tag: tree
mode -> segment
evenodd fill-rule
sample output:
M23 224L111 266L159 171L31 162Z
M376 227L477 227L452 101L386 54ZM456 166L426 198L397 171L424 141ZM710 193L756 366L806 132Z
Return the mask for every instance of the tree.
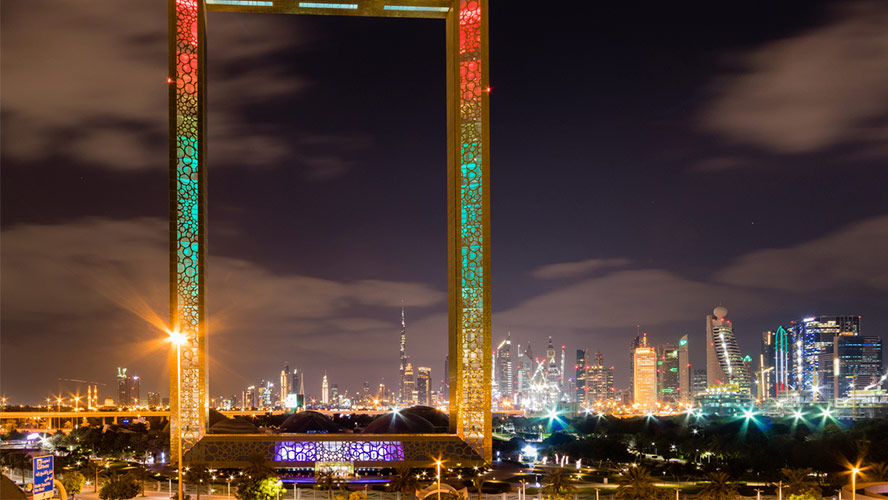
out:
M67 471L61 476L61 481L66 491L73 500L74 495L81 492L86 480L85 476L78 471Z
M206 485L210 483L212 476L209 472L206 464L196 462L191 464L185 469L184 481L195 485L197 489L196 499L200 500L201 489Z
M316 485L319 489L326 490L328 495L328 500L333 500L333 490L336 485L335 477L333 472L330 468L326 468L317 471L315 476L316 480Z
M367 500L367 495L363 491L357 490L358 491L354 491L348 496L348 500Z
M628 470L619 480L619 485L616 494L617 499L622 500L653 500L664 499L669 495L666 491L654 485L654 480L646 468L639 466L632 466Z
M870 465L866 470L865 474L867 481L878 482L884 481L888 481L888 463L884 462L878 462Z
M708 482L699 493L700 496L713 500L734 500L738 495L738 490L736 485L730 484L732 478L725 472L712 472L708 474Z
M99 462L91 460L87 460L84 465L84 471L86 472L85 476L94 478L93 487L93 491L94 493L98 491L100 476L105 477L108 473L108 469Z
M400 492L403 500L407 499L409 495L414 495L419 483L418 479L409 467L400 467L396 473L389 482L387 489L391 492Z
M138 479L132 475L128 474L121 475L115 474L107 481L103 485L99 491L99 498L102 500L126 500L134 498L140 493L141 487Z
M260 454L254 454L247 457L249 465L243 469L244 475L250 476L261 479L271 477L276 478L277 476L275 470L267 465L264 455Z
M276 500L284 491L283 486L281 481L275 477L266 477L262 478L252 477L248 477L247 479L241 480L238 484L235 496L240 500Z
M565 469L560 467L549 470L543 480L545 485L542 489L542 493L559 499L568 497L576 491L576 487L569 482L569 472Z
M128 472L139 481L140 485L140 490L141 496L145 497L145 480L152 475L148 471L140 467L137 467Z
M811 468L801 469L797 469L785 468L780 470L784 477L785 490L789 500L819 500L821 497L821 490L818 484L811 479L809 475L813 472Z
M21 474L22 484L26 484L25 470L31 468L32 464L30 455L28 453L20 451L8 451L0 457L0 461L3 465L12 468L19 468Z

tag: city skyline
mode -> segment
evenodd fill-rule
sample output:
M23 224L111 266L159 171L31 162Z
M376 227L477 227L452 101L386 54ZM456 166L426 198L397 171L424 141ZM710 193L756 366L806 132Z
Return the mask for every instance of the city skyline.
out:
M794 319L831 314L862 315L862 332L884 337L888 327L885 249L888 244L884 134L885 39L879 27L886 8L880 4L777 6L764 14L754 6L738 7L730 22L706 11L653 10L644 17L616 8L590 21L559 18L538 41L521 36L523 19L495 1L491 7L493 150L493 342L511 332L513 345L532 343L540 354L549 335L565 346L602 351L621 382L627 378L626 346L640 323L654 346L688 335L692 359L701 367L701 317L719 303L729 307L741 352L757 352L762 332ZM443 158L443 60L424 55L443 38L433 25L350 19L270 19L212 14L212 109L209 156L213 182L209 304L212 393L222 394L258 383L256 374L275 380L284 361L306 368L317 387L324 368L341 370L340 387L358 387L366 373L381 373L394 388L392 312L403 302L410 309L414 366L440 367L446 349ZM4 21L2 188L2 390L15 400L56 385L56 378L105 379L117 365L141 375L143 390L165 388L169 368L164 333L143 318L167 318L166 192L166 6L148 2L40 6L3 5ZM556 81L527 67L546 67L552 61L574 61ZM761 106L776 95L799 95L777 107ZM30 373L37 355L54 369ZM60 35L31 40L38 27ZM817 120L804 113L809 102L817 103ZM408 82L410 92L394 91L391 82ZM248 116L261 126L238 128ZM334 103L346 111L330 115Z
M211 385L210 394L214 401L227 398L232 395L237 396L268 384L266 390L270 395L264 396L272 407L284 401L280 381L286 380L290 393L304 395L306 404L313 399L320 404L324 399L325 388L337 387L340 396L353 398L363 393L366 387L376 388L378 384L386 385L386 390L393 395L391 406L409 406L413 404L410 399L406 401L400 395L399 376L386 384L386 375L365 374L361 381L343 383L341 379L336 377L336 367L323 368L318 374L301 370L298 364L293 364L291 372L291 361L283 361L278 368L283 367L283 371L278 371L272 366L267 369L268 373L255 374L252 381L243 387L235 387L230 390L216 390ZM603 352L592 346L576 346L576 349L567 345L552 344L553 340L550 336L547 342L549 349L541 351L538 345L537 350L542 356L534 356L533 360L545 367L554 366L555 370L546 376L557 376L559 387L567 401L578 400L576 395L568 391L568 382L577 383L573 376L576 366L569 364L565 365L566 353L583 350L589 363L596 364L604 362L601 366L607 369L610 374L609 384L616 392L608 397L618 399L633 398L634 391L630 382L631 368L622 376L612 375L621 371L616 369L627 352L630 357L631 365L635 364L631 338L626 338L626 344L622 350L617 352ZM703 328L699 335L686 334L679 338L648 339L648 331L642 331L640 325L636 325L636 330L640 333L641 345L649 346L654 349L654 354L662 357L664 349L674 350L676 353L689 351L688 347L694 344L695 339L700 344L705 344L708 328ZM47 397L66 396L69 404L74 400L65 395L76 394L72 388L79 389L83 386L92 387L95 382L91 381L59 378L57 389L48 389L39 394L34 395L31 400L9 401L13 404L42 404ZM99 393L95 396L100 404L108 398L119 404L121 391L121 380L128 381L135 377L137 383L141 381L141 377L132 372L126 377L127 368L117 366L115 379L109 378L107 386L99 380L107 394ZM416 386L419 369L431 374L428 395L430 399L433 393L437 394L443 385L444 374L437 370L408 362L410 369L411 385ZM691 383L693 371L702 369L708 374L707 364L710 360L710 353L701 346L697 355L689 353L690 371L685 375ZM510 357L509 372L515 386L515 395L520 391L520 355L529 348L527 343L516 343L517 360ZM496 354L506 345L511 345L511 331L509 330L503 338L494 337L494 345L498 346L494 351L494 375L492 379L495 384L501 384L499 362ZM402 306L400 310L400 321L397 325L397 337L393 337L402 347L409 343L409 328L405 319L405 310ZM753 370L759 370L759 357L764 351L764 346L760 345L746 350L740 348L740 357L750 356L754 361ZM853 317L855 326L853 331L863 339L882 339L880 335L861 331L861 318L857 316L846 316L849 322ZM794 325L821 318L842 318L843 316L819 315L815 317L792 319L778 326L793 328ZM713 313L705 316L707 326L713 321L725 318L729 311L722 306L717 306ZM158 387L148 386L143 394L159 393L162 397L168 396L168 389L162 382ZM753 376L748 385L740 384L744 391L748 390L754 397L757 393L757 376ZM765 359L767 366L774 366L776 352L772 351ZM662 387L658 386L657 392L662 401L673 400L660 394ZM722 384L731 382L711 379L708 384ZM409 359L410 353L406 350L399 352ZM733 327L732 321L729 320L715 324L727 324ZM775 334L771 331L763 331L760 335ZM592 359L592 352L603 359ZM674 401L691 402L676 397ZM272 372L280 374L279 378L273 377ZM331 403L333 399L328 395L327 401ZM777 382L769 378L768 384ZM415 399L418 392L414 389L413 394ZM555 354L550 360L548 354ZM847 393L847 387L841 394ZM500 393L496 391L495 399ZM553 400L546 404L554 404ZM425 363L433 366L435 363ZM310 382L305 382L306 376ZM561 348L560 355L557 347ZM533 339L530 344L532 350ZM696 392L693 388L690 393ZM140 399L146 400L147 396Z

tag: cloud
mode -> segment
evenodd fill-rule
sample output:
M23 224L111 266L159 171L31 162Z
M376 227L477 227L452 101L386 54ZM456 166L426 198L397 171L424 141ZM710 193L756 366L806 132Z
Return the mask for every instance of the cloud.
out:
M162 387L166 360L161 339L168 314L167 251L168 226L159 219L116 220L91 218L65 224L21 224L2 230L2 345L4 390L25 390L20 374L28 373L29 353L40 352L42 360L51 368L41 375L39 387L55 387L55 377L108 380L110 366L129 366L146 379L146 387ZM427 314L434 316L447 295L424 284L373 279L338 281L300 275L280 274L240 259L211 255L208 264L207 298L214 394L231 391L257 382L256 377L274 375L277 365L289 360L293 365L319 373L328 366L337 367L342 381L392 370L397 361L398 310L403 302L418 326ZM73 351L79 353L75 364L68 358ZM380 311L391 313L382 318L376 317Z
M800 292L861 288L888 291L888 266L885 261L888 254L888 216L879 216L859 222L822 237L787 248L759 250L743 256L717 274L716 280L731 285Z
M531 272L534 277L544 279L572 278L597 271L626 266L632 262L628 259L618 258L604 259L598 258L581 261L551 264L540 267Z
M36 162L60 158L99 168L128 171L166 168L168 123L167 3L148 0L125 2L102 0L87 2L36 0L28 2L7 2L3 4L3 82L4 156L24 162ZM275 57L304 43L306 35L282 16L219 15L211 12L208 33L210 60L209 125L210 154L218 164L238 167L273 166L290 155L293 147L284 136L267 134L263 127L247 122L246 114L255 104L303 92L308 82L290 72L285 58Z
M876 142L888 126L888 65L885 58L888 48L888 5L884 2L843 3L835 12L837 21L811 29L800 35L770 43L743 57L743 72L719 81L715 90L717 97L701 116L702 126L737 143L754 145L780 153L804 153L816 151L846 142Z

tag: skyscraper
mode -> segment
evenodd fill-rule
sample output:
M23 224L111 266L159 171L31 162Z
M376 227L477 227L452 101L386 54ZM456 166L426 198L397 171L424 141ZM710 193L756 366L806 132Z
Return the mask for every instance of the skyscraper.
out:
M399 358L400 362L399 373L399 398L401 404L407 404L411 397L411 393L407 391L406 382L406 373L408 362L408 357L406 351L406 333L405 310L402 304L401 319L400 342L400 349Z
M603 355L599 352L595 352L594 359L590 359L587 350L586 363L586 404L590 405L596 402L604 401L610 399L614 396L614 381L613 377L614 367L612 366L608 367L603 364Z
M581 405L588 405L586 393L586 349L577 349L576 352L575 375L576 385L576 402Z
M722 306L714 308L713 315L706 315L707 369L708 385L736 384L743 393L750 393L751 384L743 365L743 360L733 332L733 327L730 321L725 319L728 310Z
M290 391L289 387L290 383L290 378L289 367L286 363L285 366L281 373L280 378L280 401L282 406L286 403L287 395Z
M836 336L859 336L860 320L859 316L817 316L791 322L790 334L793 350L792 382L796 391L810 391L814 400L828 399L832 398L833 372L833 344Z
M513 371L511 353L511 345L510 332L508 332L506 339L501 342L497 348L496 353L496 361L495 365L496 369L495 378L501 397L506 398L511 400L514 390Z
M836 354L834 364L835 373L834 386L834 391L838 397L846 397L852 389L856 390L863 389L878 382L883 372L882 353L882 341L880 337L855 335L840 335L835 337Z
M535 369L530 343L528 343L525 349L522 350L520 345L518 346L517 375L517 391L520 396L526 397L530 394L531 382Z
M635 350L641 346L641 335L636 335L630 343L629 358L629 386L628 390L630 395L634 397L634 377L635 355Z
M658 382L659 392L659 400L666 402L678 402L680 389L679 374L679 349L672 344L660 344L657 365Z
M693 368L692 389L692 397L707 390L707 374L705 368Z
M417 404L421 405L430 406L431 404L431 368L427 367L418 367L417 370L416 384L417 396Z
M140 377L127 374L127 368L117 367L117 402L118 406L138 406L140 403Z
M328 381L326 373L325 373L322 380L322 386L321 403L324 405L328 405L330 401L329 394L329 390Z
M408 361L405 368L404 375L404 380L403 393L401 398L404 405L412 405L416 404L416 383L413 365Z
M642 345L635 350L633 371L634 375L634 403L639 405L642 408L653 408L657 402L657 354L655 349L647 344L646 334L642 340Z
M690 403L693 399L693 392L691 378L691 365L689 361L688 334L680 337L678 351L679 385L679 401L686 403Z
M776 333L772 331L762 332L761 351L759 358L759 370L755 382L758 389L757 396L762 401L776 397L775 386L774 382L775 378L776 344Z
M779 398L781 392L790 390L792 358L792 344L788 333L783 326L779 326L774 334L774 395Z

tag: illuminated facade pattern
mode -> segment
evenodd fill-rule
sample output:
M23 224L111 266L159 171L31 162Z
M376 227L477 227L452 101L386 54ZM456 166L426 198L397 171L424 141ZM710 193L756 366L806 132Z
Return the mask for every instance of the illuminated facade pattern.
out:
M221 435L207 434L185 457L186 461L203 462L214 468L241 467L248 465L248 457L261 454L267 463L274 467L310 467L317 463L332 462L353 463L355 467L392 467L392 462L411 467L425 467L434 466L434 459L440 457L451 465L461 464L468 467L483 463L482 457L456 435L430 434L417 434L413 435L395 434L373 435L359 434L255 435Z
M720 306L714 309L713 314L706 317L707 365L708 385L725 385L736 384L743 393L749 394L751 390L751 381L748 373L744 367L743 360L733 331L733 327L730 321L725 319L727 308Z
M371 442L351 441L301 441L299 442L280 442L275 445L274 462L391 462L404 460L404 451L401 443L392 441Z
M204 435L208 414L206 342L204 308L205 241L204 172L203 157L204 106L202 65L204 60L204 6L201 0L171 0L171 12L175 12L175 27L170 54L171 132L171 226L170 230L171 302L171 325L188 339L181 347L181 422L176 418L171 419L171 456L176 458L178 442L175 437L181 428L184 450L190 449ZM177 416L177 384L175 369L171 370L171 412ZM174 349L170 366L177 366Z
M191 449L204 434L208 413L205 321L204 313L205 239L205 121L203 61L206 53L204 30L205 10L243 12L430 18L446 19L447 47L448 183L449 327L451 430L488 461L492 458L491 425L490 305L489 154L489 96L487 42L487 0L423 0L419 6L403 0L392 6L381 0L361 0L350 3L302 2L295 0L256 1L250 0L169 0L171 16L170 64L171 102L171 306L172 324L189 339L182 351L182 423L185 451ZM171 438L175 457L178 420L176 410L176 373L171 376L172 427Z
M490 296L489 201L489 162L487 117L489 106L486 23L487 2L483 0L454 0L454 7L448 15L448 87L450 114L448 182L449 186L450 278L451 330L451 422L456 433L486 458L491 458L491 358Z

